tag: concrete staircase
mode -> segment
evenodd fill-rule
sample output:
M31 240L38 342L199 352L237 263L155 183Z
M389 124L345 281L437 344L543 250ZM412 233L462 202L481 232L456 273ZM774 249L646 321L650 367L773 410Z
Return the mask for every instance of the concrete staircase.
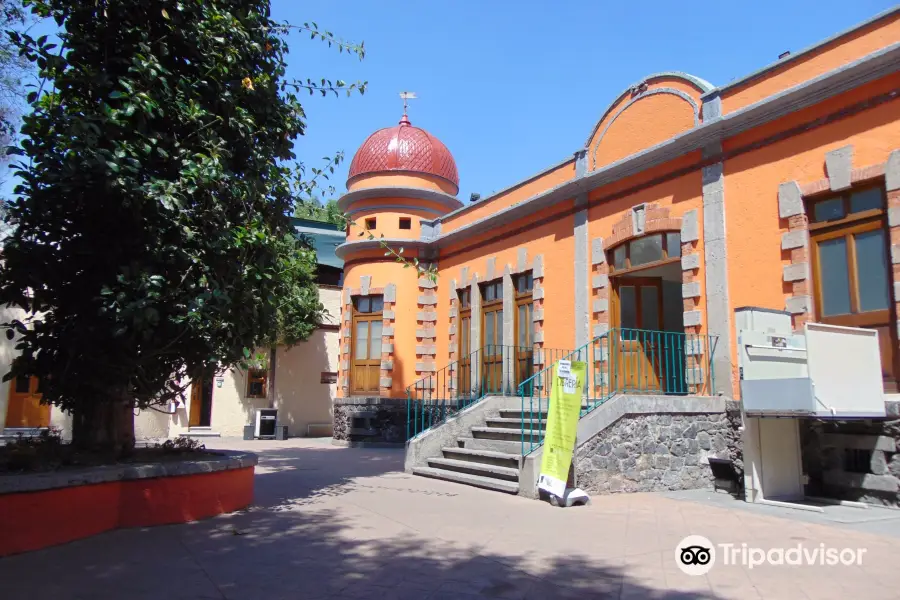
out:
M523 432L527 443L530 430L522 432L522 408L488 408L470 420L474 423L464 425L451 437L445 438L438 456L424 458L426 465L416 465L411 469L414 474L512 494L518 494L520 471L523 462L522 451ZM540 418L541 428L546 426L546 406L543 413L525 411L526 424L533 417L536 421Z

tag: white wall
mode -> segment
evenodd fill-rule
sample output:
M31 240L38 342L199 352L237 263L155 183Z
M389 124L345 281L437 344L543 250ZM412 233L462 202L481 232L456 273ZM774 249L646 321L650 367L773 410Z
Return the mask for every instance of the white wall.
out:
M340 336L338 332L319 329L307 340L290 348L282 347L278 348L275 381L275 405L279 410L280 424L287 425L291 436L306 436L309 424L332 424L332 404L337 392L337 384L321 384L321 372L338 372ZM326 322L339 324L341 289L320 288L320 299L331 317Z
M8 340L4 332L0 332L0 378L4 377L9 373L13 359L19 354L15 349L15 340ZM10 386L10 382L4 382L0 381L0 430L5 425L7 408ZM16 318L21 319L25 317L26 312L20 309L7 307L2 307L0 310L0 322L7 322L12 319Z
M135 409L134 427L136 440L141 441L156 441L163 440L169 437L169 428L172 420L172 416L161 412L162 407L156 407L158 410L149 409L141 410Z

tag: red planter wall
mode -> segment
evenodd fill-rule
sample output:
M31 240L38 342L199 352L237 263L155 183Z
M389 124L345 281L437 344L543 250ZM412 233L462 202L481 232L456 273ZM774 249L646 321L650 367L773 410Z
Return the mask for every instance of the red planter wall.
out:
M192 475L132 480L0 495L0 557L42 548L79 539L117 528L148 526L189 522L245 508L253 501L254 466L244 468Z

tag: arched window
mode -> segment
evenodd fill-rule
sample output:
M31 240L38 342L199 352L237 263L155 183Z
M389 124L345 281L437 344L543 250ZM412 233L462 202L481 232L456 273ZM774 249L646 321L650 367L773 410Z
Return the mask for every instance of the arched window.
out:
M673 258L681 258L681 245L680 234L677 230L650 234L645 236L632 239L613 248L609 252L609 264L611 273L623 272L631 269L651 267Z

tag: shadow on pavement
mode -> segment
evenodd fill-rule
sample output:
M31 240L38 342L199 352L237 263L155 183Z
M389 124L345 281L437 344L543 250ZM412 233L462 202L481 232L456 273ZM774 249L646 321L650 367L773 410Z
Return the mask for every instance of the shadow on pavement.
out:
M369 495L360 493L345 503L334 499L352 489L379 494L381 486L395 493L382 495L413 501L402 487L388 487L409 476L400 474L371 478L402 470L402 451L358 450L306 447L262 450L256 479L258 504L248 510L202 522L149 529L117 531L67 545L0 560L0 578L4 583L3 599L55 598L175 599L179 598L260 599L350 598L456 600L480 598L528 599L607 598L693 599L719 597L698 591L669 591L653 588L626 573L624 564L564 555L542 560L527 545L510 555L483 551L475 544L428 536L398 522L381 520L377 530L371 523L372 514L361 505ZM466 514L449 514L436 509L429 519L464 522ZM419 511L428 510L428 500L417 496ZM598 540L598 544L616 544L622 540ZM450 491L433 493L454 496Z

